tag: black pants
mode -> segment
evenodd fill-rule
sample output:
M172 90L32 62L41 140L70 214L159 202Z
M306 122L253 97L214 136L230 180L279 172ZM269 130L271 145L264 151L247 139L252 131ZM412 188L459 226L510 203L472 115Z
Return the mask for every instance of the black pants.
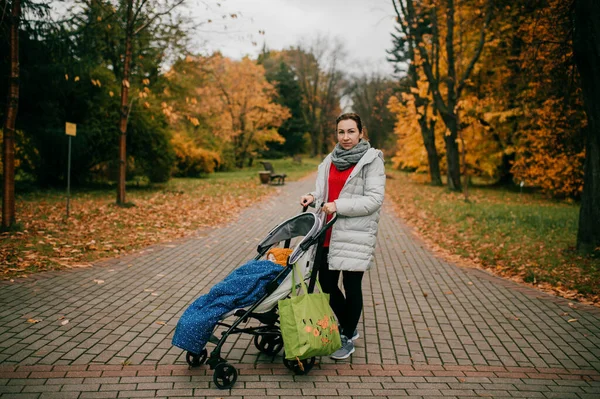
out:
M338 284L340 271L333 270L329 270L327 259L329 251L329 247L323 247L319 262L319 281L324 292L330 294L330 305L337 317L339 324L342 328L341 333L347 337L352 337L353 333L357 326L363 309L362 284L362 279L365 272L341 271L345 296L340 289Z

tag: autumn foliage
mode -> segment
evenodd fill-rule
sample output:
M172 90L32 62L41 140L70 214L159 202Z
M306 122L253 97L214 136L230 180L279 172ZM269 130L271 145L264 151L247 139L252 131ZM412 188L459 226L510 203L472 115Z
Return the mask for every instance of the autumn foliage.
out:
M585 125L585 117L572 50L569 2L552 0L527 2L496 2L491 23L486 32L485 45L456 105L459 128L457 141L461 155L461 175L482 176L491 181L513 182L540 188L549 195L563 197L578 197L582 191L584 153L581 132ZM395 131L398 138L398 148L394 161L395 166L421 171L427 170L428 165L418 122L420 118L440 119L439 109L432 113L431 105L426 113L422 104L414 100L421 98L432 104L434 100L422 66L422 60L417 53L411 60L418 72L417 81L404 87L398 95L390 100L389 109L397 115ZM480 20L483 7L476 1L454 2L457 33L454 37L454 47L464 55L458 54L456 66L458 77L467 69L469 58L465 55L474 52L481 29ZM421 3L421 22L426 32L432 31L435 22L442 38L447 27L445 1L431 0ZM438 49L441 55L438 66L440 81L447 82L448 68L445 43L427 42L424 47ZM436 146L441 156L440 168L445 172L444 149L440 141L450 133L440 122L435 125ZM447 95L448 83L440 84L441 96Z
M175 152L176 162L174 175L184 177L197 177L214 172L220 163L220 157L218 153L199 147L184 133L175 133L171 141Z
M22 231L12 234L7 232L0 235L0 279L26 276L31 273L54 269L87 267L99 259L118 256L140 248L190 235L202 227L210 227L230 221L242 209L253 204L270 191L267 186L256 184L256 179L232 180L175 180L162 189L148 190L135 190L129 187L129 196L136 205L131 207L119 207L114 205L113 197L106 192L79 192L72 198L70 217L65 220L65 210L62 193L47 193L17 198L17 209L23 227Z
M250 159L256 157L259 150L267 149L266 142L283 142L277 130L290 115L289 110L275 102L277 94L275 88L266 80L264 68L248 58L237 61L216 54L210 57L190 57L173 68L167 75L172 87L165 91L164 113L169 116L172 127L179 127L188 132L188 136L199 148L216 152L220 158L231 153L234 166L241 167ZM175 139L180 141L178 154L182 154L181 139ZM180 155L177 162L186 163Z
M600 306L600 259L582 256L575 251L573 237L577 229L577 206L569 201L550 200L540 195L477 187L472 189L471 202L465 202L461 194L415 182L415 174L392 171L386 187L386 196L392 209L411 226L413 232L423 239L436 255L458 265L485 269L492 273L522 284L526 284L559 296Z

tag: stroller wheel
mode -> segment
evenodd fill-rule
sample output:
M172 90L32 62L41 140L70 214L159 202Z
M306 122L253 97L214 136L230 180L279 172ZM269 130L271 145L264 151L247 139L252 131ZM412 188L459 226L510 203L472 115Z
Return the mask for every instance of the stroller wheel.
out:
M189 366L192 367L197 367L203 364L206 360L207 356L207 352L206 348L202 350L200 354L196 354L189 351L186 354L186 360Z
M284 357L283 361L285 366L290 370L294 372L294 374L299 375L304 375L308 373L313 367L316 361L316 357L312 357L308 359L296 360L289 360Z
M270 356L274 356L281 351L284 345L281 335L255 335L254 339L254 343L256 347L260 352Z
M232 387L235 383L237 379L238 374L236 368L231 365L227 363L219 363L215 368L213 376L213 381L218 389L227 389Z

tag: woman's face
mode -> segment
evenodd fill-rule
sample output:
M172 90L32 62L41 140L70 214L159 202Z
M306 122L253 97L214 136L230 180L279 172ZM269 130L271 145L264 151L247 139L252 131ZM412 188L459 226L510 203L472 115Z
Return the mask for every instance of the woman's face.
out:
M344 119L338 123L337 129L338 141L340 145L343 149L348 150L352 148L357 145L360 140L363 136L362 132L359 132L357 125L355 121L351 119Z

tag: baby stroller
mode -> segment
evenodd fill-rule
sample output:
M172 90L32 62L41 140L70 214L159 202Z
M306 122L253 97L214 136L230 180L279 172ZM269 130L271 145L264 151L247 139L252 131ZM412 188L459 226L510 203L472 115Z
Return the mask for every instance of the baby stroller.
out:
M308 283L309 292L313 291L317 276L318 268L314 264L322 245L314 245L321 242L327 229L335 223L336 215L324 226L322 213L306 213L306 206L303 212L274 227L258 245L257 254L254 260L261 260L270 249L281 245L285 248L294 248L287 260L287 264L275 278L266 285L266 293L257 301L247 308L233 310L221 316L215 327L209 342L217 345L209 354L205 346L200 353L186 352L186 361L191 368L207 363L213 371L213 380L218 389L227 389L234 385L238 374L236 368L221 357L221 350L228 337L233 334L249 334L254 336L254 344L259 351L269 356L274 356L283 349L283 341L279 325L279 318L277 306L279 300L287 297L291 293L292 287L291 271L294 264ZM297 374L307 374L314 365L315 357L298 361L287 360L284 355L284 365ZM245 323L253 318L259 322L259 326L240 328L240 324ZM220 327L226 328L219 339L215 335L215 330ZM224 320L232 316L236 318L231 324L225 323Z

